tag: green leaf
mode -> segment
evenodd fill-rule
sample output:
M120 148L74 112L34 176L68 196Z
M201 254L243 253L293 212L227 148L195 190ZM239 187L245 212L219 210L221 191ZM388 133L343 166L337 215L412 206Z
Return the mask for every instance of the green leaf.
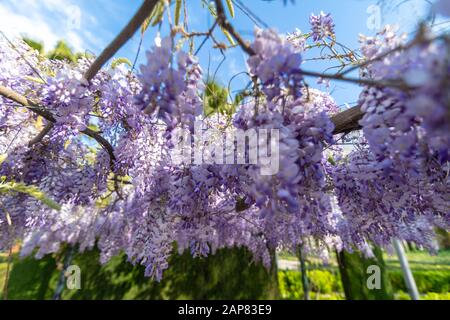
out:
M336 163L331 155L328 159L327 159L330 164L335 165L336 165Z
M244 99L245 97L245 90L240 92L235 95L233 103L235 107L239 106Z
M228 8L229 11L232 18L233 17L234 19L235 15L234 8L232 1L233 0L226 0L226 1Z
M204 114L209 115L216 113L227 115L232 115L235 111L235 105L228 103L228 90L217 83L213 81L208 81L206 84L204 94Z
M42 42L38 42L32 39L25 37L24 36L23 41L26 43L32 48L36 50L41 54L45 53L44 52L44 46Z
M129 59L122 57L123 58L118 58L114 60L111 64L112 69L114 69L118 66L122 64L127 64L130 68L132 65L132 64Z
M70 47L68 46L66 42L62 41L58 41L54 49L47 54L47 57L52 60L67 60L72 62L76 62L76 57L74 53Z
M182 0L176 0L175 7L175 25L179 25L180 18L181 14L182 4Z
M36 187L37 186L26 185L22 183L12 182L2 182L0 185L0 193L17 192L27 194L32 197L40 201L46 205L51 208L59 211L62 207L60 205L51 199L43 192Z
M90 123L87 127L91 130L95 132L100 132L100 130L99 126L98 126L94 124Z
M150 14L146 19L142 25L141 26L141 35L143 35L147 29L150 24L152 20L155 16L159 9L161 5L161 2L158 2Z
M146 18L141 26L141 35L143 35L147 29L150 23L151 19L151 14L150 16Z
M155 26L161 22L163 18L165 10L165 5L164 7L163 1L160 1L157 8L154 9L158 11L155 12L155 17L151 25L154 26Z
M30 76L25 76L24 79L34 82L42 84L45 84L45 81L39 78Z
M212 3L214 2L209 2L205 0L202 1L202 6L207 8L212 16L215 18L217 17L217 15L214 4Z
M236 44L233 38L230 33L226 30L222 28L221 29L222 31L228 40L231 45L233 46L237 45Z

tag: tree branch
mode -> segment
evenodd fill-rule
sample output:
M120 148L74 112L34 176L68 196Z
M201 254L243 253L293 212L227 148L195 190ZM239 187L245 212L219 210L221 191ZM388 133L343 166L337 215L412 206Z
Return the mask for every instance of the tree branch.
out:
M255 52L250 46L240 35L229 22L226 17L222 1L220 0L215 0L216 9L217 17L217 21L220 26L231 34L231 35L238 43L243 50L250 56L255 54Z
M0 95L25 107L36 114L41 116L50 122L39 135L30 142L30 146L38 142L50 131L52 126L56 121L52 114L34 101L27 98L10 89L0 85ZM362 118L363 114L359 106L354 107L334 115L331 119L335 126L333 134L349 133L350 132L361 129L361 127L358 122ZM81 131L81 132L97 141L108 153L110 157L111 165L115 160L114 149L108 141L98 133L88 128Z
M89 82L98 72L105 63L128 41L139 28L152 11L159 0L145 0L144 2L137 12L125 27L119 34L102 52L96 59L85 73L84 78Z
M335 127L333 134L349 133L358 130L362 128L359 124L359 120L363 117L364 113L361 111L360 106L356 106L341 112L331 117L331 121L334 123Z
M318 72L308 71L301 69L300 73L305 76L309 76L321 78L326 79L330 79L362 85L370 86L375 87L392 87L397 89L406 91L414 88L404 83L404 81L393 79L384 81L362 78L345 77L343 74L327 74Z
M39 134L28 143L29 148L30 147L38 143L51 131L54 126L54 123L50 122L49 122Z
M56 121L53 115L47 110L34 101L29 99L10 89L1 85L0 86L0 95L21 105L25 107L36 114L41 116L51 123L54 124ZM103 137L99 133L92 130L88 128L85 129L80 132L97 141L108 153L110 158L110 163L112 166L115 160L114 149L110 143ZM42 133L42 132L37 136L34 140L39 137ZM42 137L49 132L47 131Z

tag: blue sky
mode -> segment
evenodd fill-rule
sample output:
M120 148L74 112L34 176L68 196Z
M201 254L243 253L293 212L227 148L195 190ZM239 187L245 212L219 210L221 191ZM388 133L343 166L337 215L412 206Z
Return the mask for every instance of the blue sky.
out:
M11 36L25 35L44 42L47 48L51 48L57 40L64 39L78 51L88 51L98 54L127 22L140 5L141 1L131 0L0 0L0 30ZM336 25L337 39L351 48L358 48L358 35L362 33L368 35L374 34L375 29L370 27L370 18L379 11L379 21L381 25L397 23L402 26L402 31L408 32L414 29L420 17L428 13L427 0L411 0L397 7L394 3L400 3L404 1L385 1L388 5L378 6L377 0L296 0L294 4L288 3L285 7L281 0L269 2L258 0L244 0L245 5L268 25L283 33L291 32L297 28L306 32L310 31L308 21L310 14L322 11L332 14ZM245 55L237 48L226 51L226 59L217 73L217 80L226 86L232 76L245 69ZM191 30L206 31L213 21L206 10L202 9L199 0L188 0L189 18ZM332 82L331 89L338 104L355 101L359 90L354 86L342 83ZM222 58L218 50L212 50L209 41L198 54L204 70L209 66L213 73ZM251 40L254 23L236 7L236 18L231 21L244 37ZM137 34L118 52L117 57L126 57L133 61L136 54L141 34ZM138 62L144 62L144 52L153 45L156 31L153 27L146 33ZM233 91L244 87L248 80L241 76L232 81ZM325 65L318 63L303 66L307 70L323 71ZM167 34L167 28L162 28L161 35ZM309 79L311 84L315 84L315 79Z

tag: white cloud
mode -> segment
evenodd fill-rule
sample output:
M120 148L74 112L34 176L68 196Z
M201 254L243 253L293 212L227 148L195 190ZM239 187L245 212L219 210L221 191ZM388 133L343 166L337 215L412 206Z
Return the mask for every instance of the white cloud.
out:
M77 51L83 51L87 50L98 52L104 44L102 40L89 31L86 26L92 27L97 25L97 21L95 17L84 10L73 0L3 0L0 4L0 30L10 37L15 37L26 36L35 40L42 41L47 49L53 48L58 40L66 40L69 45Z

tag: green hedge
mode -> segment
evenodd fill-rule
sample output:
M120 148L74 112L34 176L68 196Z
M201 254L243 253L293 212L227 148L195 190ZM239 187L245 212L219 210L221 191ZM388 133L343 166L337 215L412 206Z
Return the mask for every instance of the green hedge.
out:
M431 270L429 271L413 271L414 276L419 291L422 295L422 299L450 299L450 272L446 270ZM321 299L331 297L339 299L343 294L342 286L339 274L336 269L324 270L315 269L308 271L308 278L310 282L311 298L314 300L318 293ZM300 272L293 270L285 270L279 272L279 280L280 296L284 299L303 299L303 291ZM394 290L396 299L409 299L403 277L400 270L389 270L388 275Z
M101 266L99 262L99 255L96 250L75 255L72 264L78 265L81 270L81 290L63 290L62 299L145 299L278 299L276 272L274 279L268 271L261 265L253 262L251 253L242 248L220 250L207 258L192 258L188 252L182 255L174 254L170 260L171 267L165 272L163 280L159 283L148 278L144 277L144 268L140 266L134 266L127 261L124 255L115 257L105 265ZM56 270L57 263L54 256L47 256L40 260L36 260L32 258L21 259L15 258L9 282L9 299L52 299L60 272Z
M339 274L337 270L335 271L315 269L315 270L308 270L308 276L312 300L317 294L322 295L334 295L339 294L338 297L343 296L342 286ZM300 272L289 270L279 271L279 280L280 296L284 299L303 299L303 291Z
M420 297L421 300L450 300L450 294L449 292L445 293L441 293L429 292L430 293L422 294ZM407 292L400 291L395 294L395 299L398 300L412 300Z
M421 293L426 293L430 292L439 293L446 293L450 291L450 272L445 270L434 270L424 271L413 271L413 275L417 285L418 291ZM407 288L405 284L401 270L390 270L389 275L390 279L395 291L407 291Z

